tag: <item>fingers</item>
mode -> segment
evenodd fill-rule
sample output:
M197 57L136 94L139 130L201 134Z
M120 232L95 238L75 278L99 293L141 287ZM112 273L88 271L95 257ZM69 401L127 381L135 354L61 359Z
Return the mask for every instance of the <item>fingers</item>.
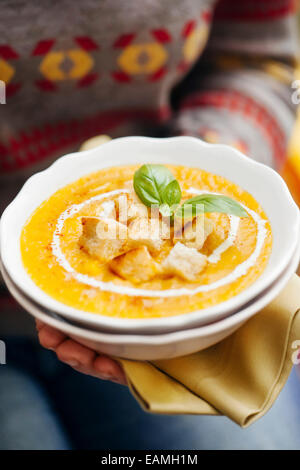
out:
M120 365L115 361L105 356L98 356L94 362L94 370L98 377L104 378L108 380L116 381L121 384L126 385L127 383L126 377L124 372Z
M90 369L93 367L93 362L96 356L96 353L90 349L70 339L63 341L57 348L56 352L58 359L67 364L73 367L80 367Z
M80 366L78 367L73 367L75 370L86 375L92 376L98 379L104 380L108 380L122 385L127 385L126 379L122 371L116 375L105 374L100 372L93 367L89 369Z
M104 380L108 380L126 385L126 376L117 362L105 356L99 356L92 350L70 339L68 339L59 345L56 351L58 359L82 373L96 377Z
M48 349L54 350L66 339L66 335L58 330L55 329L47 325L45 325L41 323L37 324L37 325L39 340L42 346Z
M37 331L39 331L44 325L45 327L45 324L39 320L35 319L37 320L35 320L36 326Z
M89 348L84 346L69 338L63 333L39 321L36 321L36 325L38 332L39 340L42 346L46 348L55 351L57 356L60 361L65 363L72 367L79 372L105 380L109 380L120 384L127 385L126 377L121 367L117 362L110 358L105 356L100 356L94 351Z
M105 356L99 356L92 350L70 339L67 339L60 344L56 349L56 353L59 360L69 365L79 372L99 378L104 380L108 380L125 385L126 383L126 376L117 362Z

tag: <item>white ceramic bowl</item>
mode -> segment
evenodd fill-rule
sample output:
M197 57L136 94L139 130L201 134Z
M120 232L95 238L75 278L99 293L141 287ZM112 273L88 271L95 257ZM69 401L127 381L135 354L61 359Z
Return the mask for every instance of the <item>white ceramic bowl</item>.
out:
M87 329L72 325L69 321L52 314L43 312L40 307L31 301L16 287L2 268L2 274L11 293L22 306L36 318L53 327L63 332L80 343L98 352L117 357L135 360L156 360L169 359L194 353L207 348L221 341L235 331L244 323L264 307L279 294L297 268L300 257L300 243L297 248L286 268L276 281L258 297L237 313L212 324L192 329L163 334L149 335L112 334L108 333L91 331Z
M35 175L28 180L18 195L3 213L0 225L0 253L5 268L16 285L36 302L46 308L57 312L66 318L73 319L82 324L103 330L131 333L140 332L148 333L179 330L213 322L231 314L272 284L285 268L297 244L299 228L299 210L292 198L284 181L275 171L246 157L238 151L229 146L208 144L198 139L190 137L180 137L165 139L158 139L139 137L117 139L86 152L70 154L59 159L46 170ZM24 223L35 209L58 189L86 174L106 167L147 162L181 164L192 167L197 167L225 177L236 183L249 192L259 201L270 220L273 233L273 248L267 268L255 283L238 295L214 307L177 316L157 319L120 319L97 315L77 310L57 301L38 288L28 275L22 263L20 251L20 236Z

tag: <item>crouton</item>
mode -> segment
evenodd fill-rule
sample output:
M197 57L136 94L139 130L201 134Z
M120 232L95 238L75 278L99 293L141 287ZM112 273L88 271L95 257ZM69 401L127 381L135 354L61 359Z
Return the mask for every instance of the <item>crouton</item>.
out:
M148 216L148 212L147 208L143 203L139 202L133 202L130 206L129 204L128 213L128 221L130 221L134 218L144 218Z
M172 249L167 257L164 261L162 265L164 272L177 275L185 280L193 281L196 277L205 267L207 263L207 257L198 252L195 248L190 248L178 242Z
M175 227L174 235L174 239L180 240L183 244L190 248L201 249L207 237L212 233L214 226L213 222L202 214L193 219L186 221L182 227L181 223Z
M112 270L121 277L127 280L135 283L144 282L149 280L159 273L160 269L159 265L157 264L151 256L148 250L145 246L142 246L116 258L110 262L110 266Z
M135 218L145 218L148 216L148 212L147 208L135 195L135 193L127 193L129 194L124 194L118 197L116 201L117 208L118 212L118 218L120 223L126 224Z
M106 263L129 250L127 242L127 227L112 219L101 219L97 217L82 217L81 221L82 223L82 234L79 240L79 242L83 249L92 256L98 258L102 263Z
M115 202L112 200L107 200L109 201L104 201L100 206L97 211L97 216L102 219L108 219L106 218L112 219L116 219L116 209Z
M147 246L150 252L155 254L159 252L164 242L163 238L167 238L166 235L166 231L168 228L164 223L157 219L138 218L133 220L129 225L128 230L128 238L131 246L136 247L143 245Z

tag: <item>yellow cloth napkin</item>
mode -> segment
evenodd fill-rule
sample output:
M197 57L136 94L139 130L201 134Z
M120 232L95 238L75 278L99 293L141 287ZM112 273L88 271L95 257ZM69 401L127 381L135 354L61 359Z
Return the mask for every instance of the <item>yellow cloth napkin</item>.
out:
M295 274L284 289L276 299L229 337L217 344L207 349L191 355L175 359L151 362L141 362L118 359L125 371L131 392L146 411L164 414L188 414L225 415L243 427L250 425L268 411L278 396L288 377L300 343L300 278ZM110 140L109 136L99 136L85 142L79 150L86 150L102 144Z
M244 428L257 420L272 406L288 378L300 344L300 278L295 274L281 293L274 301L244 324L240 329L221 342L207 349L191 355L174 359L151 362L138 362L126 360L120 360L126 374L131 392L146 411L165 414L192 414L225 415Z

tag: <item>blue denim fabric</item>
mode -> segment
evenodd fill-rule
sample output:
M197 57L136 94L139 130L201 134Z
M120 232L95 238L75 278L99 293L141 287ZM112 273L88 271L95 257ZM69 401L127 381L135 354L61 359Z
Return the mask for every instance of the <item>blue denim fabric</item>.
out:
M162 416L145 413L139 406L125 387L83 375L60 363L51 352L43 350L38 344L23 340L9 340L7 344L7 364L0 367L0 449L144 449L288 449L300 449L300 382L295 370L272 409L256 423L246 429L242 429L225 417L187 416Z

